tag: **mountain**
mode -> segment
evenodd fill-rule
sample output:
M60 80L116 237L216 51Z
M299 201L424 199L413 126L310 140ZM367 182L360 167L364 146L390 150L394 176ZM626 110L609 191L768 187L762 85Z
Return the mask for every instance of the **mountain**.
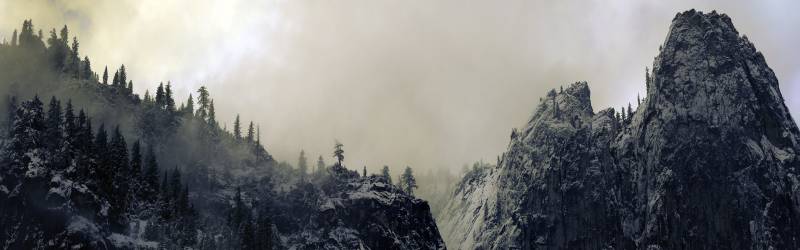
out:
M325 165L321 156L318 168L311 174L273 158L261 142L257 124L243 122L237 117L231 132L217 121L212 96L206 87L199 88L195 99L189 95L185 102L176 101L169 82L141 95L135 92L124 65L96 74L88 57L80 58L78 38L70 39L68 27L51 31L49 38L36 31L31 20L25 20L19 34L16 30L10 43L0 43L0 91L6 99L1 102L0 124L0 249L379 249L445 249L427 202L405 192L380 176L361 176L339 164Z
M745 36L740 36L728 16L714 12L706 13L691 10L675 15L666 39L645 81L647 93L635 111L607 109L595 113L590 102L588 83L577 82L560 91L551 91L540 103L528 123L521 128L513 130L508 148L496 168L475 170L461 181L445 211L440 224L445 241L454 249L800 249L800 182L797 175L800 132L784 103L775 74L767 65L763 56Z

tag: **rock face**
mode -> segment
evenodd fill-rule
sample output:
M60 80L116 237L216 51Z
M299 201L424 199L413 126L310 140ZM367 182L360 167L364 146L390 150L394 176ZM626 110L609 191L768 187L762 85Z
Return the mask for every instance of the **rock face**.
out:
M553 91L542 101L527 125L512 132L510 146L496 168L462 181L445 213L442 232L449 247L456 249L800 249L800 181L797 176L800 131L790 116L780 92L777 79L760 52L744 37L740 36L726 15L689 10L674 17L669 33L653 66L653 75L646 78L647 94L637 110L620 118L612 108L593 113L587 83L577 83L557 93Z
M278 214L276 224L278 232L283 240L280 245L289 249L445 249L445 245L434 220L427 202L406 194L397 187L388 183L382 176L363 177L356 173L333 165L332 178L326 180L321 191L309 184L299 188L287 197L279 199L274 210Z

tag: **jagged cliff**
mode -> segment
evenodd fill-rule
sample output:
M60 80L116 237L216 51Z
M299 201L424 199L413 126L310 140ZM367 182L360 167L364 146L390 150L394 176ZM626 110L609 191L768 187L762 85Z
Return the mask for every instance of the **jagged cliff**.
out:
M800 245L800 184L797 177L798 128L790 116L780 92L777 79L763 57L748 40L737 32L728 16L714 12L706 14L691 10L677 15L672 22L669 33L653 65L653 73L646 78L647 96L631 116L620 119L611 108L594 114L589 98L589 88L585 82L576 83L559 92L553 91L543 100L526 126L513 130L508 148L497 168L462 181L443 217L442 233L451 249L797 249Z

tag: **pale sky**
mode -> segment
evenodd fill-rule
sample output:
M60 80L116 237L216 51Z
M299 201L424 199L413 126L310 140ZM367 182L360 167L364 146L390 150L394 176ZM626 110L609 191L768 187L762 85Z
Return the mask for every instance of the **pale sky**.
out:
M32 18L36 29L50 30L67 24L80 41L80 54L88 55L99 74L105 64L112 70L124 63L138 93L155 88L160 81L171 81L180 102L201 85L207 85L216 103L218 119L230 125L236 113L260 124L264 145L277 158L294 164L302 148L314 159L321 153L330 164L334 138L345 144L346 164L353 169L367 165L372 172L387 164L397 173L406 164L419 169L443 168L458 169L464 164L482 159L491 162L506 149L511 129L523 125L546 90L577 81L589 81L595 111L635 103L637 93L644 95L644 70L650 67L675 13L692 8L707 12L714 10L730 15L738 30L755 43L779 78L784 96L794 117L800 115L800 15L800 1L599 1L523 1L419 0L401 1L379 0L325 1L318 0L276 1L196 1L132 0L99 1L79 0L0 0L0 38L10 39L12 30L20 27L23 19Z

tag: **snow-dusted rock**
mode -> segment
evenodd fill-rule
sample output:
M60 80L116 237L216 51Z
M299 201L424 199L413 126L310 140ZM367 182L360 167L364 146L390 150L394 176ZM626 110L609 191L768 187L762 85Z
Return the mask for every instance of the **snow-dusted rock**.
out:
M705 14L692 10L678 14L673 21L669 33L653 66L653 74L646 79L647 95L632 116L621 121L611 109L594 114L589 99L589 91L586 83L576 83L561 92L554 91L542 100L528 124L512 133L510 144L498 167L475 179L464 179L445 212L442 229L449 247L456 249L800 249L800 199L796 169L800 163L797 158L799 132L784 103L776 78L762 56L749 41L735 30L728 16L715 13Z
M444 249L445 247L427 202L406 194L395 186L387 183L381 176L372 176L368 177L344 178L331 180L334 187L316 199L317 209L302 215L309 221L303 225L296 225L296 229L281 231L280 234L286 239L284 243L286 247L297 249Z

